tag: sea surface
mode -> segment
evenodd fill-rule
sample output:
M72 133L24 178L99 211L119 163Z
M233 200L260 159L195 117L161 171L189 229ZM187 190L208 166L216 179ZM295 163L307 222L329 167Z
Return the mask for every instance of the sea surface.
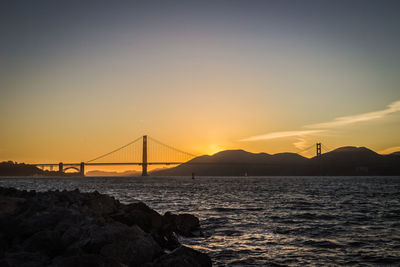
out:
M192 213L200 218L205 237L201 238L180 238L182 243L209 254L215 266L296 266L303 265L326 266L400 266L400 177L198 177L194 180L189 177L81 178L57 178L0 178L0 186L39 191L62 189L72 190L77 188L83 191L97 191L111 195L125 203L141 200L160 213L171 211L175 213Z

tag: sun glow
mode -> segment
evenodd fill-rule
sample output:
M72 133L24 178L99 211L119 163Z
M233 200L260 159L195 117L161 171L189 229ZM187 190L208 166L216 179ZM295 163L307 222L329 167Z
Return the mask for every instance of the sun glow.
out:
M216 144L213 144L209 145L206 151L206 154L211 155L212 155L220 151L225 150L222 147Z

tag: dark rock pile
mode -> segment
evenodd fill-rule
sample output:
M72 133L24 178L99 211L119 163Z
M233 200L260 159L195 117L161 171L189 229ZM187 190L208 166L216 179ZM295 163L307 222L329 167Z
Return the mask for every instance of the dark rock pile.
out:
M163 216L153 210L143 203L123 204L111 197L97 192L89 193L82 193L77 190L73 191L55 191L39 193L32 191L21 191L11 188L0 188L0 266L48 266L61 267L72 266L76 267L97 266L107 267L146 266L211 266L211 260L207 255L181 245L178 240L177 234L189 237L201 235L199 220L195 216L188 214L175 215L168 212Z

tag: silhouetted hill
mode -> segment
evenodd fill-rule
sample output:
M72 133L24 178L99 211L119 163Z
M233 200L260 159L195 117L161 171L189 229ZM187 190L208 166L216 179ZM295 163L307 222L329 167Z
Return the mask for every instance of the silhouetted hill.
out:
M369 149L364 147L359 147L347 146L345 147L341 147L334 150L321 155L323 159L324 158L335 158L339 159L364 161L365 160L375 160L383 156Z
M11 161L6 161L8 162L0 162L0 176L20 176L24 175L28 176L33 175L37 175L42 173L42 170L41 170L35 166L21 163L15 163Z
M136 176L141 175L141 172L133 170L128 170L123 172L109 171L94 170L90 171L85 172L85 176L98 176L102 177L115 176Z
M60 173L56 171L52 171L42 170L33 165L26 164L9 161L5 162L0 162L0 176L76 176L79 174L75 173Z
M195 158L179 166L166 170L151 173L154 175L190 175L194 173L197 175L213 175L217 176L222 175L226 176L249 175L290 175L293 171L302 172L304 168L308 165L308 159L297 154L293 153L281 153L273 155L262 153L252 153L241 150L229 150L219 152L211 156L206 155Z
M320 156L309 159L295 153L281 153L272 155L264 153L252 153L241 150L230 150L222 151L210 156L206 155L198 157L176 167L170 169L153 172L152 175L190 175L194 173L201 176L205 175L226 176L242 176L247 174L251 176L264 175L400 175L400 156L395 154L385 155L381 155L365 147L354 147L349 146L336 149Z

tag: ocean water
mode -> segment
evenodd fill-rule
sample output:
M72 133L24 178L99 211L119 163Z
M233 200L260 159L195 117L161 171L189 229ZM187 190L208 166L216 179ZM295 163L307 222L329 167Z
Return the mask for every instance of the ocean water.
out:
M134 202L140 200L159 212L192 213L200 218L205 237L199 238L181 238L181 242L209 254L215 266L297 266L301 265L328 266L400 266L400 177L198 177L193 180L189 177L146 177L124 178L0 178L0 186L39 191L61 189L71 190L78 188L82 191L97 191L112 195L124 203Z

